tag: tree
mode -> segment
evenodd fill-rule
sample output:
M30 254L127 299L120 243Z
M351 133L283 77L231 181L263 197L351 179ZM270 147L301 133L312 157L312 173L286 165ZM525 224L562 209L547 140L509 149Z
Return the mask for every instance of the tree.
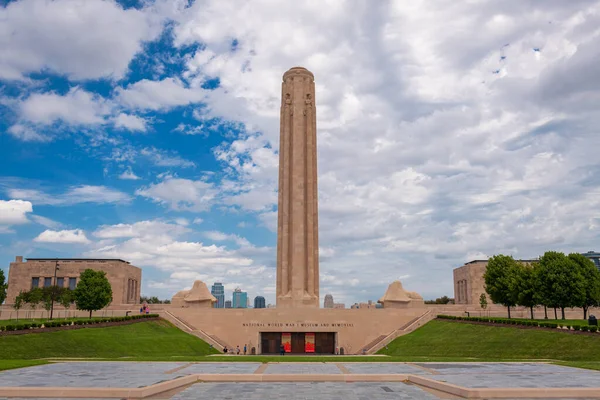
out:
M71 290L67 289L65 289L62 293L58 300L61 305L65 308L65 318L69 317L68 316L68 311L73 301L73 294Z
M480 306L484 311L486 310L488 305L487 300L487 298L485 294L483 292L480 296L479 303L480 301Z
M45 309L49 314L54 302L58 302L58 300L61 296L64 291L68 289L53 285L54 286L44 287L42 290L43 294L42 299L43 304Z
M2 305L6 298L8 285L6 282L4 271L0 269L0 305Z
M561 310L561 318L565 319L564 309L567 307L573 307L580 306L584 303L586 296L585 282L577 262L561 253L557 252L547 252L540 258L539 281L543 302L549 306L554 307L559 307Z
M510 318L510 307L516 305L517 301L517 296L514 291L515 285L514 283L518 262L514 260L512 256L507 256L499 254L492 257L488 260L488 264L484 275L485 289L493 303L501 304L507 307L508 311L508 318Z
M37 288L33 288L29 291L24 293L23 295L24 301L28 303L31 307L31 308L34 312L34 316L33 316L35 319L35 311L40 302L42 301L43 297L43 293L42 289L35 287Z
M80 279L74 292L74 296L77 309L82 310L89 311L90 319L92 316L92 312L99 310L107 306L112 300L112 289L104 271L96 271L91 269L87 269L80 275Z
M18 315L19 309L21 309L23 305L23 292L21 291L16 297L13 306L17 313L17 322L18 320Z
M584 312L583 319L587 319L587 314L589 307L600 306L600 272L592 261L581 254L572 253L567 256L578 265L579 271L583 277L585 285L585 297L581 304L577 305L582 307Z
M518 264L516 271L516 278L513 282L514 286L512 290L517 294L517 304L529 308L530 310L531 319L534 319L533 307L537 306L539 303L537 275L537 269L530 265Z

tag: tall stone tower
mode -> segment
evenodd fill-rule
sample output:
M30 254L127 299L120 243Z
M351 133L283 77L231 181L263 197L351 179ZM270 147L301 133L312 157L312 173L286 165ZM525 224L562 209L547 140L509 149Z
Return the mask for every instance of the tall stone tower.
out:
M319 280L317 170L316 135L316 116L314 75L303 67L294 67L283 74L280 126L278 224L277 263L277 307L289 308L312 307L319 308Z

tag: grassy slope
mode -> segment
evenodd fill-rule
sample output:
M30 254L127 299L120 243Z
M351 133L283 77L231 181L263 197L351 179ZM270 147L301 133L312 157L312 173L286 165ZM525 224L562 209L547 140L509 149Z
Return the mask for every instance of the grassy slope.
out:
M44 360L0 360L0 371L19 368L34 366L39 365L47 364L48 362Z
M196 337L181 331L166 321L151 321L121 326L102 328L92 328L44 333L0 337L0 359L73 358L112 358L131 357L156 358L178 356L202 356L217 352L210 349L208 344Z
M572 361L591 361L600 360L600 336L577 335L559 332L526 329L498 326L489 326L434 320L410 334L398 338L388 345L388 349L382 349L381 353L408 359L420 357L438 359L445 358L449 359L504 360L517 359L521 360L530 359L546 359Z

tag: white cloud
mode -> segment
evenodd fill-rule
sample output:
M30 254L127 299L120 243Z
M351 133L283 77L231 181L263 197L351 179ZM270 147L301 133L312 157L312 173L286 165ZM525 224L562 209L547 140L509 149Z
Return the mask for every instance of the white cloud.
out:
M218 193L213 184L200 180L193 180L169 177L160 182L141 188L136 191L136 195L149 198L158 203L166 205L175 210L204 211L208 210L212 205Z
M102 226L93 233L94 236L103 239L128 238L167 235L173 235L177 236L189 231L181 224L172 224L156 220L149 220L145 221L140 221L133 224L121 224Z
M130 166L128 169L124 171L119 175L119 179L126 180L137 180L142 179L134 173L131 168Z
M153 147L149 147L141 150L139 154L150 160L154 164L158 166L171 167L180 167L185 168L194 167L195 163L191 161L182 158L176 155L167 153L166 151L160 150Z
M196 217L193 221L194 224L201 224L203 221L203 219L198 217Z
M58 194L52 194L36 189L21 189L9 188L7 191L8 196L14 199L19 198L25 199L37 204L42 205L46 204L53 205L69 205L81 203L126 203L130 201L131 197L125 193L104 186L82 185L70 187L66 192Z
M147 129L146 120L140 117L133 115L121 113L114 118L114 124L116 128L120 128L132 131L136 131L145 132Z
M85 234L81 229L76 229L74 230L62 230L60 231L46 230L38 235L34 240L35 242L54 243L82 244L86 244L90 243Z
M124 106L133 109L160 110L200 102L206 97L202 89L196 89L186 88L184 84L181 80L174 78L166 78L160 81L153 81L145 79L137 82L124 89L117 89L117 101Z
M22 141L27 142L47 142L51 140L51 138L38 132L35 128L28 126L20 124L16 124L9 127L7 131L10 134L14 137Z
M51 124L56 121L62 121L69 124L78 125L90 125L101 124L105 122L104 116L110 113L110 109L104 100L97 95L92 94L78 87L70 89L64 96L54 93L36 93L31 95L22 102L19 107L20 118L33 123L47 125Z
M162 28L162 18L157 18L151 8L141 10L131 9L125 10L114 1L86 0L61 0L51 1L24 0L10 3L0 8L0 72L0 79L21 79L30 73L39 72L48 70L73 79L120 78L125 73L132 58L141 48L143 41L151 40L159 34Z
M0 200L0 233L11 233L10 226L15 225L25 224L29 222L27 215L33 211L32 203L28 201L18 200Z
M53 220L49 218L38 215L31 215L31 219L35 222L48 228L53 229L57 229L61 227L62 225L61 223Z

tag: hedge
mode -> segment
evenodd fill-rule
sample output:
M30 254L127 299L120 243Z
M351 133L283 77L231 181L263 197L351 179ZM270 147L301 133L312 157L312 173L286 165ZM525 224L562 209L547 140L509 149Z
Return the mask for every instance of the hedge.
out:
M141 315L137 315L120 317L113 317L92 319L68 321L62 321L58 320L54 321L47 321L43 323L34 323L12 324L0 326L0 331L17 331L41 328L49 328L76 325L90 325L111 322L119 322L151 318L155 318L159 316L158 314L145 314Z
M568 330L598 332L598 326L570 326L565 324L550 322L542 322L513 319L489 317L469 317L459 316L437 315L437 319L457 320L466 321L483 322L497 324L541 327L555 329L563 327Z

